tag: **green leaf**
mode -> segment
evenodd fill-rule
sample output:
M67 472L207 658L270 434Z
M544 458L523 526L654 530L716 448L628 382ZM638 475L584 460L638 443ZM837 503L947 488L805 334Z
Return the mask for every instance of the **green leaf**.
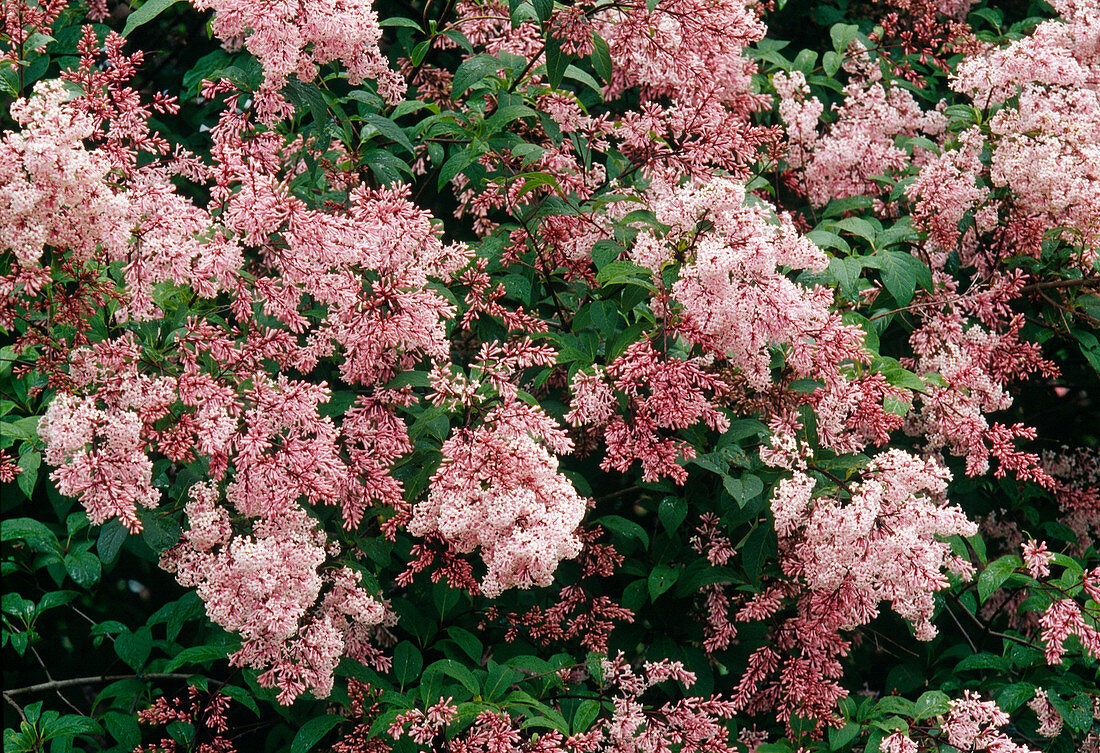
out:
M463 61L455 72L452 82L451 96L452 100L456 100L472 86L486 76L504 67L503 63L496 57L486 54L480 54Z
M343 721L343 717L330 714L313 718L306 722L297 732L290 746L290 753L309 753L323 737Z
M560 40L553 36L548 34L545 39L545 50L547 79L551 89L560 89L566 70L570 63L570 56L563 52L561 48Z
M763 490L763 483L759 477L752 474L746 474L739 478L728 476L723 477L723 483L726 490L738 503L742 507L760 494Z
M458 681L474 696L478 695L480 691L478 683L470 670L458 662L450 659L441 659L431 664L424 672L424 676L434 673L442 673Z
M484 652L484 648L483 644L479 638L471 632L463 628L456 626L447 627L447 635L475 662L480 663Z
M1034 697L1036 688L1033 684L1026 682L1020 682L1003 687L996 693L995 698L998 705L1007 713L1012 713L1025 703L1029 701Z
M875 241L880 231L881 230L869 221L860 217L848 217L832 223L831 226L862 238L873 248L875 247Z
M667 533L671 536L676 531L686 518L687 514L687 502L681 498L670 497L663 500L658 507L658 516Z
M76 583L83 587L87 588L95 584L99 579L102 573L102 567L100 559L88 550L71 552L64 557L64 565L66 570Z
M825 73L831 77L835 76L840 68L843 61L843 56L834 51L830 50L825 52L822 58L822 63Z
M485 701L493 701L500 697L509 687L524 680L524 676L521 672L508 666L499 664L490 659L488 675L483 690L483 696Z
M882 280L884 285L899 305L904 306L909 304L913 297L918 284L925 288L931 288L931 271L916 257L903 251L891 251L884 252L880 257Z
M660 563L655 565L650 572L648 579L648 587L651 599L654 601L662 594L674 585L680 574L680 570L667 564Z
M40 417L38 416L31 416L12 421L0 422L0 437L33 442L37 441L38 437L37 427Z
M181 0L148 0L137 9L128 15L121 35L127 38L134 29L153 20L168 8Z
M1079 344L1081 352L1094 370L1100 375L1100 340L1092 333L1084 330L1076 329L1073 333Z
M990 563L981 573L977 582L977 589L980 601L984 603L1017 569L1024 567L1021 558L1016 555L1005 555Z
M741 559L747 573L751 579L756 580L768 556L774 555L779 550L774 529L768 524L758 524L746 538Z
M112 519L101 527L97 543L97 551L102 561L108 563L115 561L128 535L128 531L118 519Z
M61 548L56 536L49 528L39 521L29 518L17 518L0 521L0 541L24 540L32 550L39 552L61 552Z
M415 20L403 17L390 17L379 22L379 26L384 27L403 27L413 29L417 31L422 31L421 25Z
M32 450L21 455L18 462L18 466L21 470L20 474L16 477L16 482L20 489L27 498L31 499L37 480L41 463L42 456L40 452Z
M613 66L608 44L600 35L593 33L593 39L594 47L591 56L591 60L593 67L596 72L604 82L610 82L613 74Z
M588 699L579 704L573 716L572 730L574 734L586 732L599 715L601 711L601 705L599 701Z
M841 55L845 53L850 44L856 39L859 32L859 27L855 25L837 23L830 30L830 36L832 40L834 51Z
M537 16L540 22L545 23L550 17L552 13L554 5L554 0L531 0Z
M410 684L420 673L423 667L423 659L419 650L409 641L403 641L395 646L393 657L393 669L395 677L402 689Z
M172 518L166 515L159 515L148 509L142 508L137 511L138 517L142 524L141 535L146 544L155 552L160 553L175 545L180 539L182 532L180 525Z
M97 735L103 732L102 727L91 718L74 714L69 714L43 725L43 739L51 739L61 736L73 736L81 734ZM50 750L57 750L56 742Z
M829 745L830 749L834 751L842 749L852 741L859 735L861 728L859 724L852 722L848 722L843 728L837 729L830 728L828 735Z
M453 178L468 167L477 161L486 148L482 143L474 142L465 148L453 154L440 168L437 184L440 191Z
M192 647L182 650L169 661L165 669L166 672L171 672L177 669L188 665L202 663L222 659L228 656L231 650L236 648L234 644L215 644Z
M636 539L642 544L643 548L648 548L649 542L648 536L644 528L636 522L617 515L608 515L600 518L595 521L607 529L620 536L627 539L632 538Z
M146 626L142 626L136 631L123 633L116 637L114 644L116 654L128 665L136 671L140 671L144 666L151 652L153 642L151 630Z
M372 113L366 113L362 116L364 121L372 126L382 135L388 138L406 150L410 153L414 153L414 148L412 143L402 128L388 118Z

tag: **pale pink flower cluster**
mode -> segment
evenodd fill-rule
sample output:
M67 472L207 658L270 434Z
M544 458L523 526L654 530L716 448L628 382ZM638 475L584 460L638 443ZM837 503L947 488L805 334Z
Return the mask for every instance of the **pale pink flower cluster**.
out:
M1005 103L990 120L992 155L990 178L994 186L1010 188L1016 205L1026 213L1042 216L1044 230L1066 225L1078 231L1089 253L1081 261L1086 268L1096 255L1100 238L1100 187L1096 179L1100 165L1100 31L1100 11L1094 3L1058 0L1052 4L1063 18L1042 22L1030 36L960 62L952 87L971 98L979 108Z
M956 148L946 149L939 155L930 158L920 170L915 180L906 190L909 197L918 197L913 212L914 221L929 232L931 242L940 249L951 251L958 245L961 235L958 225L966 213L975 209L989 198L989 189L978 185L978 176L983 167L980 158L984 140L979 130L973 127L958 135ZM989 230L989 220L995 222L997 217L978 214L983 223L979 231Z
M674 187L658 182L651 188L656 219L672 228L659 239L647 230L640 233L631 255L634 261L659 273L683 245L691 249L670 292L681 308L680 330L689 339L739 368L749 386L762 392L771 384L771 347L780 345L786 350L787 362L797 376L838 376L840 363L847 358L862 358L862 329L842 324L838 315L830 311L834 293L824 287L805 288L786 277L786 270L823 270L828 264L824 253L796 231L788 216L771 222L766 206L748 204L743 186L727 179L714 179L707 183ZM711 228L704 231L697 226L705 220Z
M999 461L994 475L1000 477L1010 470L1019 478L1027 478L1050 487L1052 479L1040 467L1039 456L1017 450L1012 443L1017 438L1034 438L1034 430L1019 424L1009 426L990 422L987 414L1010 408L1013 399L1007 384L1032 372L1054 374L1054 366L1043 358L1038 345L1020 339L1023 318L1008 311L1007 304L1023 284L1023 277L996 276L987 291L970 296L954 296L955 285L937 272L937 290L927 297L941 305L926 309L924 324L909 339L916 358L911 367L920 374L933 376L929 387L919 395L918 404L907 418L906 433L922 436L929 451L943 450L966 458L966 473L971 476L987 472L992 457ZM972 313L977 322L964 317Z
M903 732L898 731L890 734L881 741L880 746L883 753L918 753L919 749L916 742Z
M253 519L251 535L235 535L226 510L218 505L219 491L214 482L193 485L186 509L189 525L182 542L162 556L161 565L183 585L196 588L211 620L242 637L243 645L230 659L234 665L267 669L259 678L260 685L279 688L279 702L287 704L307 689L321 698L332 690L334 667L345 653L366 660L370 655L362 650L365 630L393 620L386 606L357 586L357 576L345 569L323 574L318 570L326 562L326 536L299 505ZM331 589L318 604L324 586Z
M155 380L131 374L118 393L100 400L95 396L82 397L62 391L56 396L39 422L38 431L46 445L44 460L57 468L50 474L60 493L80 499L91 522L98 525L117 517L132 533L141 530L142 526L137 516L137 506L152 508L157 506L161 494L152 485L152 466L142 434L147 422L143 415L159 417L174 400L174 380L163 378Z
M751 89L752 62L741 53L745 48L763 37L766 27L744 0L663 0L650 7L642 0L617 4L611 12L596 15L594 27L607 41L612 54L613 74L608 93L613 97L629 87L640 86L644 97L652 100L664 95L697 105L712 98L729 105L742 99Z
M728 427L728 418L713 403L710 396L723 393L726 388L725 381L706 370L707 360L698 358L685 360L669 355L661 356L646 338L630 345L605 369L610 385L602 378L599 370L593 375L579 374L573 381L574 399L567 420L576 425L589 425L593 430L601 429L608 447L601 468L625 472L636 460L642 463L643 480L654 481L665 475L682 484L687 478L687 470L676 461L695 457L694 449L690 444L670 435L673 430L693 426L702 420L713 429L721 431ZM615 392L626 396L627 418L619 415Z
M962 698L950 701L950 711L941 721L941 732L947 737L948 743L961 751L990 751L990 753L1036 753L1029 748L1015 743L998 728L1008 725L1011 718L992 701L982 701L980 696L967 690Z
M1052 738L1059 734L1063 726L1063 720L1061 715L1049 700L1048 691L1041 688L1037 688L1034 696L1028 704L1029 708L1036 713L1039 723L1037 731L1041 736Z
M777 72L773 77L772 83L778 95L778 112L780 119L786 126L788 146L791 153L788 158L791 166L800 166L805 164L818 138L818 124L824 109L823 103L815 97L810 96L811 92L803 72L796 70L789 73Z
M784 555L783 568L790 575L800 577L812 594L825 595L845 591L847 616L837 627L850 630L872 619L880 601L889 601L896 612L913 623L918 639L929 640L937 633L931 622L935 593L949 585L943 570L961 571L944 539L953 535L970 536L978 530L959 508L946 504L945 493L950 473L935 460L923 460L900 450L889 450L876 456L864 471L862 480L850 486L851 497L845 504L830 496L812 498L814 481L799 471L779 485L771 502Z
M779 114L788 129L788 164L801 172L799 186L813 204L823 206L833 199L882 194L882 186L873 178L906 168L912 159L906 150L894 145L898 136L938 136L945 130L945 117L937 111L922 111L911 93L904 88L884 84L876 62L857 47L852 79L844 88L845 100L836 110L836 119L822 134L816 131L816 118L822 112L823 106L810 96L802 73L775 77L774 84L779 95Z
M443 462L432 478L428 498L414 506L407 530L416 537L437 533L462 553L479 549L487 570L480 586L491 599L507 589L549 585L560 560L577 557L583 546L576 532L589 504L558 469L557 455L572 451L572 442L556 422L541 410L522 401L510 378L524 367L553 363L554 351L525 342L483 346L473 379L461 373L452 374L439 367L433 372L434 402L456 406L487 405L479 426L457 430L442 445Z
M61 80L38 82L33 96L13 102L10 115L22 127L19 132L5 132L0 143L0 251L12 252L19 266L37 268L45 247L70 253L77 263L89 260L101 250L107 260L123 259L130 238L129 197L111 181L112 162L106 154L85 144L97 127L95 119L66 103L72 97Z
M582 749L607 753L662 753L669 750L669 741L679 742L684 750L732 753L738 749L728 742L729 733L722 721L734 715L734 704L717 696L708 698L690 697L677 702L667 702L652 711L645 709L640 699L647 689L659 683L673 679L689 689L697 678L679 662L665 660L645 663L640 674L629 666L620 653L616 658L602 660L604 681L619 692L612 698L613 715L591 734L593 745Z
M289 0L277 3L267 3L254 0L191 0L198 10L214 9L212 29L223 40L244 39L244 47L260 61L266 78L256 94L258 111L265 120L274 121L293 112L280 91L292 75L307 83L317 77L317 66L337 60L343 63L350 83L356 84L368 79L377 81L379 94L392 103L400 101L405 91L404 80L390 65L378 47L382 34L377 15L370 0Z
M388 733L394 740L398 740L405 735L420 745L430 745L434 740L458 714L458 708L454 706L452 696L438 701L424 710L416 708L404 713L397 715L389 726Z
M1036 542L1033 538L1021 544L1023 561L1028 572L1034 579L1049 576L1050 572L1050 564L1054 559L1045 542Z
M1089 619L1082 612L1080 605L1072 598L1055 599L1048 607L1040 619L1041 638L1045 646L1045 657L1049 664L1060 664L1066 651L1065 641L1071 636L1076 636L1080 642L1084 653L1095 661L1100 659L1100 631L1095 623L1095 618ZM1093 580L1092 595L1098 590Z

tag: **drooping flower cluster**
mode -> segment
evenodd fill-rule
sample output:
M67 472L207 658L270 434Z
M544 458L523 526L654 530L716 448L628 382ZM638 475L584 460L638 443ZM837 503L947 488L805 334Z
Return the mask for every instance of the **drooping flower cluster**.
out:
M963 698L952 700L950 710L941 723L941 730L951 745L962 751L990 751L994 753L1034 753L1030 748L1014 743L1000 728L1009 724L1011 718L993 701L983 701L979 695L966 690Z
M239 633L244 643L230 659L236 665L266 669L258 678L262 686L279 687L279 702L287 704L307 689L322 698L331 692L335 665L344 654L372 664L380 657L369 648L370 628L393 620L385 605L358 587L358 577L348 569L320 572L327 559L326 536L299 505L262 511L253 523L251 536L235 535L227 511L218 504L219 492L214 484L193 485L186 509L190 526L181 543L163 555L161 566L174 573L181 584L196 588L211 619L229 631Z
M198 10L214 9L211 26L215 34L227 42L243 40L247 50L257 57L263 68L264 81L256 93L258 110L264 120L275 121L294 112L280 91L293 75L302 83L312 82L317 76L318 66L338 59L344 66L349 81L354 84L367 80L377 80L379 92L390 102L400 101L406 87L399 74L392 70L378 46L382 36L377 14L370 0L304 0L273 5L246 0L192 0Z
M629 345L606 369L610 387L598 372L594 375L579 373L573 383L573 406L566 419L575 425L587 424L601 429L608 449L600 467L625 471L637 460L641 462L644 480L654 480L667 475L680 484L686 480L687 472L676 460L689 460L695 456L691 445L668 434L672 430L693 426L701 420L713 429L722 430L728 426L728 418L711 403L711 396L725 392L725 385L722 378L707 372L705 359L682 359L670 356L662 358L647 339ZM627 419L618 414L614 390L624 395L628 404Z
M507 589L549 585L559 561L578 556L582 544L576 533L588 505L559 470L555 455L572 451L572 442L554 420L538 408L521 401L510 377L525 368L553 363L553 350L526 342L516 344L488 345L482 348L477 368L483 377L472 379L437 368L433 375L436 402L485 410L478 427L457 429L442 445L443 462L432 478L428 498L414 507L407 529L416 537L438 533L462 553L479 549L487 571L480 588L487 596L495 596ZM485 387L500 401L486 402Z
M70 253L74 262L84 263L102 252L101 261L123 259L130 238L129 197L109 179L113 161L102 151L84 145L96 129L96 120L67 102L72 96L60 80L37 84L34 96L13 102L10 115L22 127L20 132L5 132L0 143L0 251L12 253L20 271L0 290L8 297L17 285L25 286L27 294L33 294L42 283L40 260L47 246L59 253ZM6 328L11 326L10 310L0 320Z
M787 362L798 377L836 375L844 358L862 358L862 330L842 323L839 316L829 310L834 294L824 287L808 289L787 278L784 270L822 270L828 264L824 253L796 231L789 219L781 216L778 223L769 222L767 208L748 204L743 186L727 179L716 179L705 184L676 187L658 183L651 189L657 221L672 228L660 238L647 230L640 233L632 251L634 262L658 272L679 255L686 257L670 293L682 309L677 329L693 342L739 369L751 388L763 391L771 384L771 346L785 347Z
M779 112L788 130L787 158L789 165L799 173L794 183L815 205L823 206L831 200L864 195L877 196L884 190L873 178L906 168L912 159L906 150L895 145L896 137L936 137L944 131L945 120L940 112L922 111L911 93L902 87L884 84L878 64L858 43L854 43L844 67L852 74L851 82L844 89L845 101L836 111L836 119L823 134L818 132L817 121L824 108L816 98L811 97L803 73L778 74L773 82L779 97Z
M846 694L837 682L843 670L839 660L850 648L842 634L868 622L876 616L881 601L889 601L896 612L912 622L918 639L929 640L937 633L932 623L935 593L949 586L944 570L969 578L974 568L954 555L942 538L973 535L977 528L958 507L947 505L944 494L950 473L935 460L923 460L900 450L888 450L874 457L859 482L845 486L847 501L831 495L814 496L815 480L801 471L780 482L771 501L779 543L783 573L805 585L796 603L796 615L780 625L772 647L762 647L750 660L735 698L739 708L758 709L774 708L781 720L796 714L828 720L838 699ZM776 598L758 618L770 616L782 603ZM764 683L775 672L775 681Z
M991 152L988 179L993 186L1010 190L1013 214L1039 221L1040 232L1062 226L1071 228L1085 252L1079 262L1085 269L1096 256L1100 234L1100 190L1096 177L1100 162L1100 54L1097 43L1097 9L1093 3L1060 0L1054 4L1062 19L1040 22L1031 35L1003 47L972 56L960 63L952 86L982 108L1003 104L989 122Z

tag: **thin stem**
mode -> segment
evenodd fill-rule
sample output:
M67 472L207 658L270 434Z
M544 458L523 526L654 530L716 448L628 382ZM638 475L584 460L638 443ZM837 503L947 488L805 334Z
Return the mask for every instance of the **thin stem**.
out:
M136 674L93 676L51 681L34 685L11 689L4 691L4 696L55 690L62 688L108 682L134 678L145 679L176 679L187 680L191 675L179 673L149 673L141 675Z

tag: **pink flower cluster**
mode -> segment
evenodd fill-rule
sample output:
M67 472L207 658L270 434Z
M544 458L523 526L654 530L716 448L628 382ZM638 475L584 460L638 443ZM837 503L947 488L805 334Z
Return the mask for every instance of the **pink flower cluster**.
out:
M1086 270L1097 254L1100 241L1100 187L1096 178L1100 164L1100 46L1097 42L1100 13L1094 3L1058 0L1052 4L1063 18L1040 23L1031 35L1003 47L972 56L960 63L952 88L970 97L978 107L1003 104L989 122L992 137L989 179L994 186L1008 188L1020 212L1040 219L1043 231L1065 225L1078 232L1086 252L1079 262Z
M1063 726L1063 718L1051 702L1047 691L1041 688L1037 688L1034 696L1028 705L1035 713L1039 721L1038 733L1045 737L1053 738L1059 734Z
M949 744L962 751L990 751L990 753L1035 753L1029 748L1015 743L999 729L1010 723L1010 717L992 701L983 701L979 695L967 690L962 698L950 701L950 711L941 721L941 731L947 738Z
M71 254L75 262L85 262L102 252L104 261L124 258L131 233L128 196L111 179L112 161L103 151L85 146L98 125L93 118L66 102L73 97L62 81L38 83L33 96L13 102L10 115L22 127L19 132L5 132L0 143L0 251L13 253L17 264L28 273L38 270L41 256L46 247ZM39 285L29 276L23 284Z
M836 111L836 119L823 134L817 131L816 122L824 106L809 94L804 75L799 72L775 75L774 84L779 97L779 113L787 128L789 165L800 173L796 183L814 205L823 206L831 200L863 195L876 196L883 192L882 186L873 178L904 169L912 159L906 150L894 145L898 136L936 137L944 131L946 120L940 112L921 110L912 94L904 88L884 84L878 64L858 43L854 43L845 65L853 77L844 89L845 101Z
M255 0L192 0L198 10L214 9L212 30L228 44L243 39L244 45L262 64L265 80L256 93L258 110L263 119L272 122L293 113L280 91L291 75L308 84L317 76L317 67L338 59L345 67L349 81L353 84L366 80L377 80L379 93L388 101L395 103L404 95L405 84L401 76L393 70L378 47L382 34L377 15L370 0L301 0L267 4Z
M685 441L667 435L673 430L693 426L702 420L713 429L722 430L729 426L728 419L711 401L710 396L725 392L725 384L721 378L707 371L705 359L682 359L671 356L662 357L647 339L629 345L606 369L607 384L599 370L594 374L578 373L572 382L573 402L567 420L576 425L586 424L602 431L608 449L600 466L606 470L626 471L636 460L641 462L643 479L653 481L665 475L682 484L687 478L687 470L676 461L695 457L694 448ZM619 415L616 391L625 396L628 408L627 418Z
M572 451L572 442L552 418L518 398L518 389L508 380L522 368L553 363L553 350L526 342L483 347L473 379L438 366L433 374L436 402L458 406L485 406L480 425L455 431L442 445L443 462L432 478L428 498L414 507L408 529L415 537L438 533L461 553L479 549L487 570L480 589L492 598L508 588L550 585L558 562L578 556L583 546L576 532L589 505L559 471L555 455Z
M279 687L279 702L287 704L307 689L322 698L331 691L335 666L344 654L371 663L378 658L368 647L371 627L393 621L385 605L358 587L358 577L348 569L320 572L327 558L326 537L300 506L268 511L253 521L251 536L234 535L227 511L218 505L219 491L213 483L193 485L186 509L190 526L181 543L164 554L160 566L175 574L182 585L196 588L212 621L241 636L244 644L231 658L232 664L267 669L258 679L262 686Z
M944 494L950 474L941 464L894 449L875 455L858 482L842 486L848 499L843 502L834 493L814 496L815 480L800 471L777 485L771 504L779 539L781 566L785 575L801 584L801 588L788 587L786 592L797 595L796 615L781 623L770 646L761 647L750 658L733 701L752 712L774 708L782 721L796 714L815 717L823 724L833 717L836 702L847 693L837 682L843 670L839 659L848 652L848 643L841 635L873 620L882 601L889 601L896 612L913 623L917 639L929 640L937 633L932 621L935 593L949 586L944 570L965 578L971 576L974 568L954 555L943 539L954 535L969 536L978 531L959 508L947 504ZM764 619L774 614L784 601L773 594L752 609L745 619Z
M137 360L139 350L132 340L124 338L119 343L101 342L92 348L78 350L73 354L75 386L91 391L87 396L61 391L50 404L38 425L38 433L45 443L44 461L56 467L51 476L62 494L79 498L93 524L100 524L117 517L132 533L142 529L137 513L137 507L153 508L157 506L161 494L152 485L152 464L147 440L152 424L168 415L176 399L176 381L169 377L152 378L138 372Z

